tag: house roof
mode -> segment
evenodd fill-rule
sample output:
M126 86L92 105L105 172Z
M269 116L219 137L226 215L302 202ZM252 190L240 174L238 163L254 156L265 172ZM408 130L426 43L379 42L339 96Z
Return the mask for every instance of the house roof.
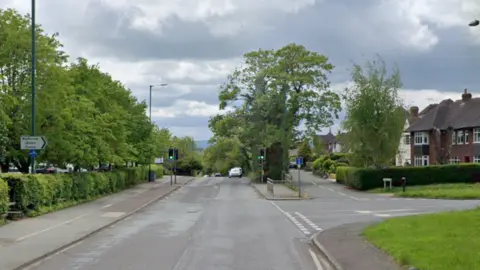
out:
M421 112L427 111L424 115L410 126L407 130L411 132L426 131L432 130L433 128L437 128L441 130L445 130L449 128L458 129L474 127L480 127L480 98L471 98L471 94L465 90L464 94L462 95L462 99L455 101L448 99L442 101L438 104L431 104Z
M346 133L340 133L340 132L336 135L334 135L330 130L327 134L321 135L317 135L322 141L323 143L328 144L332 143L336 143L340 141L345 137Z

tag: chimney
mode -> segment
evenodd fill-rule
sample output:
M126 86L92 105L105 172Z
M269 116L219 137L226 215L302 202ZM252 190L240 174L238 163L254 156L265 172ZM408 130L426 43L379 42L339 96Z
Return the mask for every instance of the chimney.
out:
M411 106L413 107L410 107L410 116L414 118L417 118L419 113L419 107L415 106Z
M472 94L467 92L467 89L464 89L464 93L462 95L462 101L465 101L463 102L470 100L471 100L472 96Z

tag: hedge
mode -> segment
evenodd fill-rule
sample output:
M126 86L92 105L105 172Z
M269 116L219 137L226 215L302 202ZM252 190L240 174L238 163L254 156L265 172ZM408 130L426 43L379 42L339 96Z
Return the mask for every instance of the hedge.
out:
M417 185L439 184L448 183L467 183L480 182L480 164L471 164L464 164L442 165L418 167L393 167L384 169L362 168L345 167L337 168L337 179L343 177L344 184L350 187L360 190L367 190L375 188L384 187L383 178L391 178L393 185L397 186L401 185L401 181L402 177L406 177L408 186Z
M128 168L107 172L93 172L79 173L57 174L1 174L0 189L0 213L6 213L8 210L8 203L11 202L15 203L14 207L16 211L20 211L25 215L32 216L91 200L105 195L115 193L134 186L148 180L148 166ZM160 166L152 166L152 170L156 172L158 178L163 176L163 168Z

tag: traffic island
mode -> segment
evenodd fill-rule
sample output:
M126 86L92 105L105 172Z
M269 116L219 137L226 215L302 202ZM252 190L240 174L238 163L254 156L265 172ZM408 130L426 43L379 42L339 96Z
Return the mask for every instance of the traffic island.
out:
M279 184L275 183L276 184L269 183L265 184L253 183L251 185L257 193L267 200L299 200L306 199L306 197L298 197L298 192L296 192L283 184ZM271 191L273 187L273 192L271 192Z
M390 219L378 224L373 225L366 228L363 233L366 239L382 250L391 255L399 264L417 269L433 269L437 270L466 269L480 269L480 241L477 240L480 233L480 208L472 210L451 212L412 216Z
M392 187L392 189L387 189L379 188L370 190L368 191L372 193L383 194L392 194L397 197L425 198L436 199L454 199L459 200L480 199L480 184L462 183L456 184L434 184L430 185L408 186L405 187L404 191L402 187Z
M371 221L366 223L361 223L347 224L320 232L312 236L311 243L315 247L334 269L339 270L402 270L403 268L396 263L391 257L368 242L362 236L362 231L367 227L373 224Z

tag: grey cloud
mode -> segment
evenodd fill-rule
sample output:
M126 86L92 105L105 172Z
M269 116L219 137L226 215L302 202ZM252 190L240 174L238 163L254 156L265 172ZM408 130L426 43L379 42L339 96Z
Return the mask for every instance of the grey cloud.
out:
M209 117L191 116L181 116L173 118L165 118L152 116L152 121L156 123L158 126L163 127L169 128L172 127L190 127L194 128L201 127L207 127L208 123Z

